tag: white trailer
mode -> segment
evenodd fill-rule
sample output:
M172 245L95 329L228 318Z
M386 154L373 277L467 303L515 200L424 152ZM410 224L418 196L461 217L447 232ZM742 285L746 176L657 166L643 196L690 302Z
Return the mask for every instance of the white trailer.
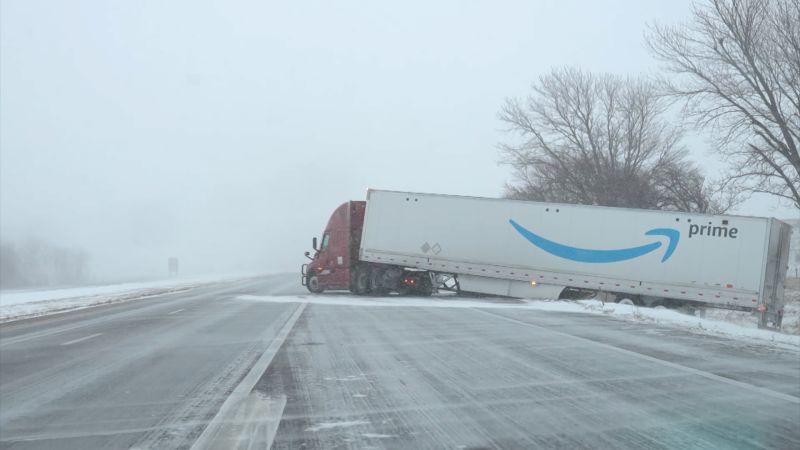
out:
M761 323L779 323L784 301L784 288L791 228L777 219L562 204L374 190L369 190L358 259L363 262L426 270L433 273L455 275L462 291L525 298L557 298L565 288L607 292L625 296L650 305L656 302L690 302L724 308L762 311Z

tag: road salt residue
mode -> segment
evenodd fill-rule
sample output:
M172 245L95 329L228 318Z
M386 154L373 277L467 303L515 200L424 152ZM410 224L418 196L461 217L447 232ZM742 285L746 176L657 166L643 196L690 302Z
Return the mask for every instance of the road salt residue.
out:
M313 426L306 428L306 432L316 432L329 429L351 427L362 425L367 425L371 422L363 421L341 421L339 422L324 422L318 423Z

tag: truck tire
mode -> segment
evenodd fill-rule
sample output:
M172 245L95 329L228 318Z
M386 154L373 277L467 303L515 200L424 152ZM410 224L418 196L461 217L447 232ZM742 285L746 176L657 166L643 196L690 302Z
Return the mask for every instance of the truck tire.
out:
M367 267L358 267L355 271L353 278L353 292L358 295L366 295L370 293L370 269Z
M407 286L401 283L400 283L395 290L400 296L407 296L411 294L411 289Z
M376 267L371 270L370 279L370 289L373 295L381 296L385 296L389 293L389 289L384 286L383 282L384 274L384 270Z
M315 275L308 277L306 284L307 289L312 293L321 293L325 290L320 287L319 278Z
M434 291L430 276L425 276L421 278L420 286L419 284L416 292L418 296L424 297L428 297L432 295Z

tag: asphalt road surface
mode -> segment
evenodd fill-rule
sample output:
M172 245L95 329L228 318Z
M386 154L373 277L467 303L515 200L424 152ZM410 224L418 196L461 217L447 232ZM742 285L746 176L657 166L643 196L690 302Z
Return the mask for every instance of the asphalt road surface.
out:
M800 448L800 353L601 316L508 309L325 305L325 296L304 296L295 275L275 275L46 317L0 325L0 448L231 448L244 443L275 448L442 448L465 449L500 448ZM265 296L267 302L241 295Z

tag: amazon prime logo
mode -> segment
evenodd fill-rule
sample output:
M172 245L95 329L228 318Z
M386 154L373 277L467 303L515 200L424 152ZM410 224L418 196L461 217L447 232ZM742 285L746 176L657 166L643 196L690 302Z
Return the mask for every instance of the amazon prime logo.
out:
M636 258L652 252L662 247L663 244L661 240L635 247L608 250L602 249L590 249L574 247L554 242L536 234L511 219L508 221L516 231L534 245L550 254L573 261L589 263L608 263L624 261ZM643 233L647 236L663 236L667 238L668 242L661 261L662 263L668 260L675 250L680 239L680 231L670 228L655 228Z
M708 222L708 225L690 224L688 234L689 239L696 235L701 236L705 236L720 237L736 239L739 231L736 227L729 228L726 226L713 226L712 222Z

